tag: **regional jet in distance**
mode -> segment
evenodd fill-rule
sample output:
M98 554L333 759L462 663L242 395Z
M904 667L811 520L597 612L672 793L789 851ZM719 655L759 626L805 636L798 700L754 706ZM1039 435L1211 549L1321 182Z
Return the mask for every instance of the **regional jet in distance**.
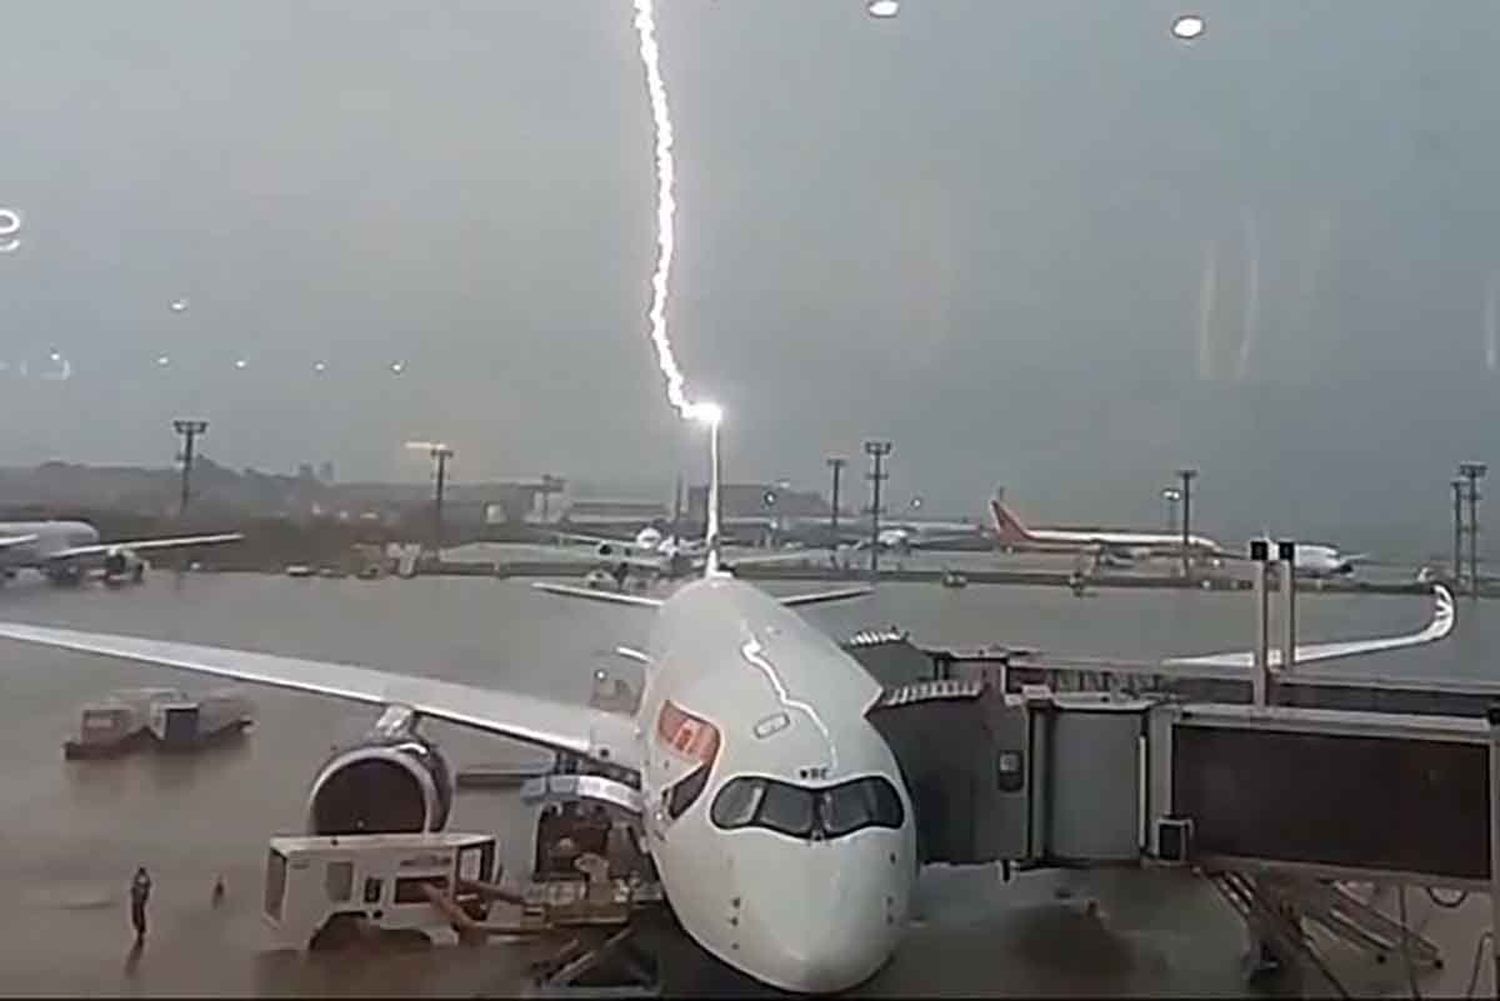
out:
M16 570L27 568L39 571L55 584L77 583L88 569L100 569L107 580L124 579L140 582L150 564L139 553L176 548L241 541L242 533L227 533L181 537L101 542L98 530L87 521L47 521L0 522L0 568L6 577L13 577Z

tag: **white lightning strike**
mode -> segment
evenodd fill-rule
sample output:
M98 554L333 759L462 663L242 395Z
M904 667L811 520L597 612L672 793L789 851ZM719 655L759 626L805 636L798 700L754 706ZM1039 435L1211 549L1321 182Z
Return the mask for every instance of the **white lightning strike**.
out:
M1197 348L1198 374L1201 381L1212 381L1212 335L1217 285L1217 263L1216 242L1210 241L1205 244L1203 269L1200 283Z
M676 360L666 326L668 283L675 244L674 227L676 205L673 193L675 166L672 150L673 132L666 90L660 68L660 54L655 35L654 0L634 0L634 25L638 33L640 54L645 70L655 134L655 161L658 184L657 199L657 262L652 278L652 301L649 313L651 337L659 367L665 378L668 401L685 418L716 424L722 415L713 403L691 401L687 396L684 376Z
M1492 272L1486 285L1483 320L1485 339L1484 343L1486 369L1491 372L1495 372L1500 361L1500 338L1497 338L1497 276Z
M1254 219L1250 211L1246 209L1243 214L1246 254L1245 297L1242 338L1234 376L1236 382L1243 382L1246 376L1251 354L1257 340L1260 291L1260 246Z

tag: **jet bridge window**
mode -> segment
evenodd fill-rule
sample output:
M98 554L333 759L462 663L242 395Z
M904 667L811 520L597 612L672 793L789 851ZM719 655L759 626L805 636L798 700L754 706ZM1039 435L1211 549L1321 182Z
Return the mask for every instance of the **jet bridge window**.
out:
M761 827L804 840L842 837L869 827L900 828L904 820L904 810L894 787L883 777L870 776L828 787L814 789L767 778L746 776L733 779L724 785L714 799L711 817L716 826L726 830Z

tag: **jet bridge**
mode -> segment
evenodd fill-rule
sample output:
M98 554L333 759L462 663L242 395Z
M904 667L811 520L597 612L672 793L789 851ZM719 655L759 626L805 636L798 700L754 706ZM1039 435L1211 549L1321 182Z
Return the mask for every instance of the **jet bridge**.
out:
M913 801L921 861L967 864L997 861L1063 865L1137 862L1144 844L1143 807L1148 700L1113 700L1105 696L1058 696L1037 689L1022 695L1006 693L982 679L942 679L889 688L868 713L871 720L891 745Z
M1013 868L1189 864L1209 877L1269 949L1305 956L1333 979L1303 930L1309 922L1382 959L1401 951L1419 965L1440 963L1436 948L1339 885L1340 881L1415 884L1487 891L1500 902L1500 707L1488 719L1217 703L1192 704L1112 693L1058 693L1030 684L1016 694L984 677L949 677L888 687L867 714L893 748L912 799L921 862L959 864L1000 862L1007 877Z
M1221 866L1276 865L1338 879L1356 874L1487 889L1491 874L1491 755L1500 744L1500 728L1471 718L1228 704L1190 704L1105 693L1056 693L1036 685L1011 694L980 678L930 680L888 688L867 713L891 745L913 800L922 861L961 864L1000 861L1029 865L1131 864L1147 858Z

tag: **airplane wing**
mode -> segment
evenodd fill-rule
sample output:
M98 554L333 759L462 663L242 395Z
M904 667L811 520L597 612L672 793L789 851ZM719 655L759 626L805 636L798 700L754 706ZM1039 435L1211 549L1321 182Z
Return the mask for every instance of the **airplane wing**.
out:
M778 596L777 600L782 604L789 607L795 607L863 597L873 593L873 589L869 587L853 587L796 595Z
M646 596L613 591L592 589L548 582L534 582L532 587L552 594L604 603L650 608L659 608L663 600ZM873 593L873 588L862 586L796 595L778 596L776 600L787 607L795 607L862 597Z
M977 529L964 532L956 532L939 535L921 536L909 543L909 547L915 549L958 541L969 541L984 538Z
M13 623L0 623L1 638L120 658L379 705L408 705L416 712L554 750L568 752L631 768L639 768L632 718L621 715L519 694L355 666L216 647Z
M4 537L0 537L0 550L6 549L38 540L39 535L34 534L23 535Z
M615 537L596 536L563 532L551 532L550 534L561 540L584 543L595 545L605 544L615 546L624 546L628 547L634 545L634 539Z
M143 540L126 540L70 547L48 553L47 558L51 560L62 560L94 555L104 555L118 549L128 549L134 551L143 551L232 542L243 540L243 533L224 533L222 534Z
M639 607L656 608L662 604L661 600L647 596L616 591L600 590L549 582L534 582L533 587L539 590L562 596L584 599L599 602Z
M1403 635L1297 646L1295 652L1296 663L1300 664L1388 651L1427 644L1443 639L1451 633L1455 623L1455 608L1452 593L1443 585L1435 585L1433 615L1427 626L1420 631ZM1253 650L1167 659L1164 664L1187 667L1202 666L1252 668L1255 662ZM1281 650L1273 648L1268 651L1269 666L1279 667L1281 663Z
M729 567L744 566L766 565L783 562L804 561L826 555L826 550L801 548L770 553L757 553L740 556L728 554L722 556L723 563Z
M624 555L620 554L605 556L592 551L543 545L534 545L538 560L549 562L577 562L580 566L624 563L632 567L649 570L661 570L665 563L664 559L645 556Z

